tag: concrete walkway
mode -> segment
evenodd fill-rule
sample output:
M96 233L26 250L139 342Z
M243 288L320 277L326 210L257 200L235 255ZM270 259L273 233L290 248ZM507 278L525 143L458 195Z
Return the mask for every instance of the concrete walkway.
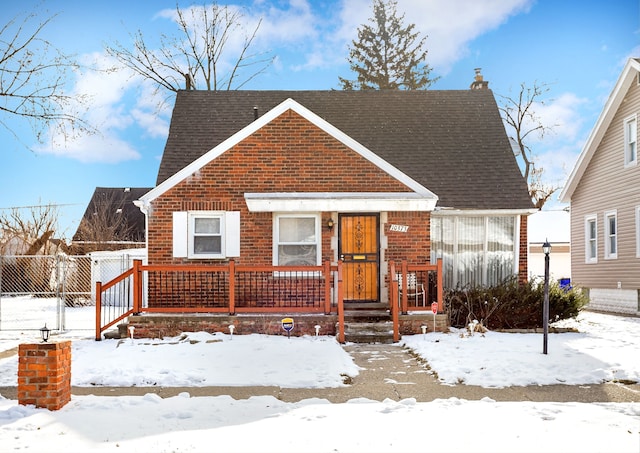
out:
M627 385L612 383L579 386L563 385L512 387L501 389L489 389L476 386L462 385L441 385L426 364L398 344L349 344L344 347L361 369L359 374L350 380L346 387L314 389L283 388L275 386L251 387L72 387L72 395L122 396L154 393L162 397L174 396L182 392L187 392L192 396L211 396L228 395L236 399L245 399L252 396L269 395L286 402L295 402L310 398L322 398L334 403L341 403L356 398L366 398L379 401L389 398L396 401L407 398L414 398L418 401L425 402L453 397L469 400L477 400L486 397L499 401L572 402L640 402L640 384ZM17 387L0 387L0 395L9 399L17 399Z

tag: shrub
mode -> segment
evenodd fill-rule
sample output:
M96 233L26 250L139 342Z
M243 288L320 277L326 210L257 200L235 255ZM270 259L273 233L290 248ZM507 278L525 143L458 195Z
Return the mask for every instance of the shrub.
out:
M475 287L451 290L445 290L444 301L451 327L463 328L475 319L491 330L502 329L528 329L542 327L542 318L544 298L544 282L530 281L524 284L518 283L516 279L511 279L500 285L489 287ZM549 288L549 323L577 316L588 300L578 288L563 289L556 282L550 283Z

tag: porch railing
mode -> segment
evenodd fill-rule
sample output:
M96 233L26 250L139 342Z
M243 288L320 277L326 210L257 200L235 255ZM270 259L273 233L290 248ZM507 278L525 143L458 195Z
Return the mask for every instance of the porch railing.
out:
M328 261L321 266L240 266L231 261L227 265L205 266L175 265L162 266L156 265L144 265L137 259L131 269L105 284L98 282L96 286L96 340L100 340L103 332L131 315L144 312L153 313L252 313L335 313L338 309L338 301L341 297L340 285L341 263L332 267ZM145 285L147 298L143 299Z
M438 313L444 312L443 299L443 282L442 259L438 259L436 264L409 264L405 261L402 261L399 266L393 262L390 262L390 276L389 281L397 280L398 288L394 291L390 291L390 294L397 294L399 299L399 308L401 313L405 314L410 311L432 311L432 303L437 303L437 309ZM392 297L389 297L389 302L392 306Z
M238 266L231 260L227 265L205 266L175 265L163 266L143 265L140 260L134 260L133 267L107 283L96 282L96 340L100 340L103 332L131 315L144 312L154 313L223 313L232 315L238 313L338 313L338 339L344 343L344 300L342 261L333 266L327 261L321 266ZM394 340L399 341L399 314L411 311L431 311L434 301L438 306L438 312L443 312L442 261L438 260L436 264L409 264L403 260L398 267L393 261L389 263L389 309L394 325ZM420 296L408 297L416 292L419 286Z

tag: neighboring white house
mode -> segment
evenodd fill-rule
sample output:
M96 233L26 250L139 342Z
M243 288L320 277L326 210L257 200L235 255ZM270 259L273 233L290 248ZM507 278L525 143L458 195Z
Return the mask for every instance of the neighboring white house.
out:
M98 251L90 253L91 261L91 294L94 301L96 296L96 282L106 283L133 267L133 260L141 260L145 265L147 262L147 248L134 248L111 251ZM119 305L123 295L111 292L105 296L107 300L102 301L106 305Z
M570 233L570 215L568 211L562 210L551 210L547 211L540 211L529 216L527 229L529 242L528 253L528 264L529 278L544 278L544 254L541 247L547 239L551 245L550 262L550 278L557 281L571 278Z
M572 280L589 294L589 309L640 315L640 170L637 147L640 110L640 59L633 58L628 60L588 139L560 196L561 202L571 202Z

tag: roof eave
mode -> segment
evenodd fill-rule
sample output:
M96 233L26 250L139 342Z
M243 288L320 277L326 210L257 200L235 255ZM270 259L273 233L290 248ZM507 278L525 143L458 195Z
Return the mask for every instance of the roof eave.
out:
M572 196L590 161L626 94L628 89L640 70L640 62L634 58L630 58L627 62L598 119L588 138L568 179L564 187L559 196L561 202L570 202Z

